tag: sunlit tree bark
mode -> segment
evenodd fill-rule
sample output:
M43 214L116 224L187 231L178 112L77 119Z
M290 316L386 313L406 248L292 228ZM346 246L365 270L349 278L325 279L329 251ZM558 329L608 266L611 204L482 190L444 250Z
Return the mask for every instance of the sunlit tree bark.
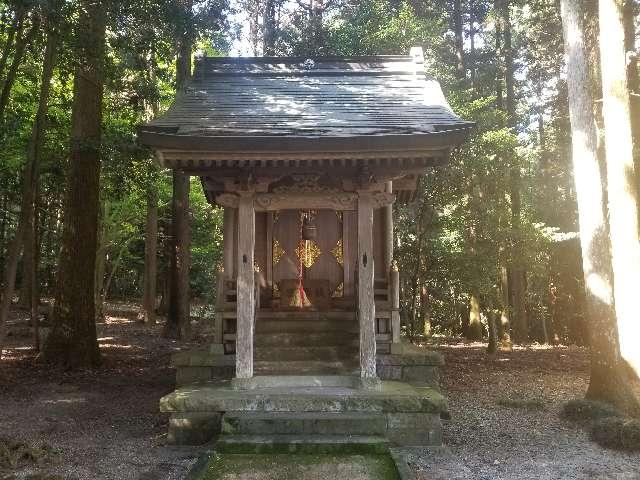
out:
M591 348L591 374L587 397L611 403L628 411L639 412L640 406L625 378L618 342L618 332L613 299L610 245L607 226L604 187L604 179L601 173L597 152L597 142L591 85L584 44L583 13L581 0L562 0L561 4L565 50L567 63L567 78L572 136L572 155L577 197L586 299L586 308Z
M627 73L627 57L623 19L624 0L599 0L601 65L603 98L603 115L604 121L610 231L614 280L614 294L622 358L632 367L636 375L640 375L640 319L637 296L637 289L640 284L640 244L638 238L637 182L635 173L630 103L630 96Z

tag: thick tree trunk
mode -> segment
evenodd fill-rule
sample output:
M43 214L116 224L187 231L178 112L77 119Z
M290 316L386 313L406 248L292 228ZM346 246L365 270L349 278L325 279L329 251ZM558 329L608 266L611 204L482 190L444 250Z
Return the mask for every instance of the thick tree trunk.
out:
M155 316L157 280L157 261L158 227L158 204L157 191L154 185L149 185L147 195L147 210L145 234L145 266L143 303L144 321L147 324L155 324L156 320Z
M624 12L625 50L628 52L627 57L627 70L628 86L631 96L630 100L631 112L631 122L633 135L634 153L634 162L636 172L640 171L640 77L638 71L638 58L640 53L636 51L636 35L635 22L637 11L635 4L635 0L625 0L624 5ZM635 174L638 182L637 191L640 191L640 175Z
M632 129L623 15L624 0L599 0L600 51L603 97L603 116L604 120L610 233L614 282L614 296L620 346L622 357L631 367L636 374L640 377L640 323L638 319L637 289L640 284L640 244L638 237L637 179L634 165Z
M469 323L466 336L468 340L477 341L482 339L482 331L480 303L479 295L477 290L470 295L469 310Z
M569 95L569 105L572 134L572 155L577 195L586 300L586 309L591 347L591 377L586 397L611 403L631 412L638 412L640 406L624 376L618 341L618 334L613 297L610 247L606 217L604 185L597 154L597 135L593 110L593 99L584 43L582 2L578 0L561 0L565 52L567 60L567 80Z
M456 68L456 76L458 80L464 80L466 76L465 69L464 39L463 30L462 5L462 0L454 0L453 17L453 24L455 39L455 49L457 61Z
M75 34L75 57L78 64L74 78L69 179L59 269L57 279L58 284L51 331L44 346L44 356L46 360L70 368L84 366L97 366L100 356L96 335L95 276L100 204L99 193L102 106L105 52L105 9L103 0L83 0Z
M189 277L190 253L189 199L189 176L177 171L173 171L173 208L172 231L173 242L171 254L169 304L167 319L163 333L166 337L180 339L189 337L190 333Z
M49 24L44 55L42 75L39 96L38 109L35 117L27 152L27 159L23 174L21 209L15 236L8 249L3 279L4 290L0 307L0 354L4 339L4 326L6 322L13 297L18 263L21 251L24 244L26 269L22 282L28 284L27 288L29 293L25 305L32 307L36 293L33 287L36 275L36 226L37 222L36 209L41 153L46 127L46 118L50 89L58 43L58 36L53 26Z

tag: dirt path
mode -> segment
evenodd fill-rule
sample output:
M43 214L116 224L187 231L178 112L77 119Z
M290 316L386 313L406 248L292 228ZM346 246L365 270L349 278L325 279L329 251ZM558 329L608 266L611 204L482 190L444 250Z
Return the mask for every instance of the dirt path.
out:
M0 363L0 436L33 444L45 444L53 449L42 466L30 461L17 469L0 468L0 480L26 478L28 473L51 472L72 480L168 480L181 478L194 461L199 449L165 447L166 417L158 413L158 399L173 389L173 372L168 366L171 353L190 344L181 344L160 338L160 327L147 328L136 323L134 313L110 315L107 322L99 325L99 337L105 365L97 372L77 372L73 374L49 370L35 362L28 347L29 337L12 337L8 355ZM584 350L575 348L519 349L487 361L482 345L458 345L440 347L448 362L441 375L443 386L449 398L452 419L445 424L446 448L438 452L415 450L410 452L409 461L420 480L471 479L477 480L510 479L599 479L640 480L640 456L605 450L590 442L583 431L559 419L558 412L563 402L582 395L587 383L587 359ZM543 409L530 411L501 406L498 402L505 398L542 399Z

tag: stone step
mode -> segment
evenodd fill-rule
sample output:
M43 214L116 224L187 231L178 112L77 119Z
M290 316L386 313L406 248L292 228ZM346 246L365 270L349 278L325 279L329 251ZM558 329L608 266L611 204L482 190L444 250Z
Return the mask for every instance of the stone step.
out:
M318 361L337 361L354 359L358 354L358 348L354 345L344 345L340 346L290 346L286 347L272 346L256 346L254 350L254 360L259 361L268 361L274 359L283 362L303 360Z
M324 332L261 332L255 336L255 343L256 347L261 346L311 346L324 345L335 346L344 345L359 346L358 334L348 332Z
M313 435L221 435L215 445L215 450L220 453L249 454L294 453L305 454L383 454L388 453L389 443L384 437L378 436Z
M334 413L326 412L270 412L264 413L250 412L228 412L223 415L221 434L242 435L339 435L351 436L355 435L374 436L384 436L386 432L386 419L384 415L380 414L361 412Z
M359 327L357 323L352 321L345 321L340 319L330 320L307 320L289 319L285 320L273 319L260 319L256 321L255 328L257 333L282 332L288 332L292 333L301 332L334 332L339 333L343 332L358 333Z
M289 361L285 362L279 361L256 361L254 364L254 373L258 375L349 375L354 373L358 369L358 364L356 360L348 361L316 361L300 360L298 361Z
M324 388L333 388L337 387L342 388L352 388L359 384L359 377L352 375L330 375L326 376L320 375L286 375L282 376L272 375L254 375L250 381L250 389L278 388L287 388L291 389L311 387Z

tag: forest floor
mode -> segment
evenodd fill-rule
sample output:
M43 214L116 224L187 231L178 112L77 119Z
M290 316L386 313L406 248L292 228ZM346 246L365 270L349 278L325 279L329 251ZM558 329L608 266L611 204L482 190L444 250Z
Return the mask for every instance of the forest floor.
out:
M158 399L173 389L174 372L169 368L169 356L176 351L206 340L211 332L203 331L191 343L166 340L160 336L160 326L146 327L136 322L136 306L121 305L97 326L104 363L100 370L75 372L52 371L37 362L29 346L30 339L27 332L14 331L0 365L0 480L38 478L30 475L47 472L71 480L168 480L181 478L199 455L200 449L166 446L167 417L158 412ZM449 399L452 418L444 424L446 447L438 450L408 449L410 465L420 480L469 479L479 480L562 479L640 479L640 455L606 450L591 442L587 433L577 426L560 419L559 412L563 403L584 394L588 378L588 362L585 350L577 347L541 347L519 348L488 358L482 344L449 343L436 346L445 356L447 363L442 372L442 386ZM524 401L528 408L503 407L509 400ZM7 459L16 459L18 466L10 465ZM14 455L2 452L7 445Z

